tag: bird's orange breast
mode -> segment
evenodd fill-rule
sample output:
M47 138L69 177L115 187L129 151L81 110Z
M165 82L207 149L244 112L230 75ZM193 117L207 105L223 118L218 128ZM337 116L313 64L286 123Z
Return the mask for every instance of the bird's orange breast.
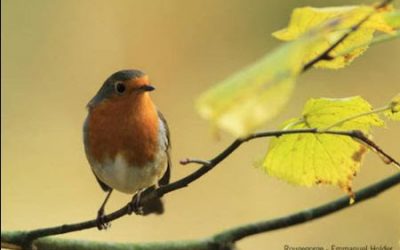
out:
M133 98L129 96L120 97L116 100L106 100L97 106L90 109L88 119L88 140L87 140L89 152L92 158L98 162L103 162L108 159L114 160L118 154L123 156L130 166L135 166L139 167L143 166L150 161L154 160L159 147L158 142L158 136L159 122L156 108L147 93Z

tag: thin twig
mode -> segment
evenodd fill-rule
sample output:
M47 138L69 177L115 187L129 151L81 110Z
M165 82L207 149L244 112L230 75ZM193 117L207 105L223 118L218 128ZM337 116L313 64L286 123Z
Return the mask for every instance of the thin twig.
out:
M379 35L375 37L370 41L362 43L359 43L347 49L340 52L335 55L337 57L343 56L347 54L348 54L356 49L363 47L371 47L372 45L376 45L381 43L400 38L400 30L394 30L395 33L385 34Z
M340 126L349 121L354 120L358 118L370 115L381 113L385 111L390 110L390 106L386 106L374 109L370 111L356 114L357 115L350 116L333 124L332 124L320 131L327 131L335 127L336 127Z
M338 135L343 135L351 137L362 142L371 148L380 155L384 157L385 159L385 163L388 164L394 163L397 167L400 167L400 163L395 159L378 146L378 145L367 137L362 131L356 130L353 131L322 131L321 133L327 134Z
M196 163L202 165L208 165L211 163L209 162L204 160L198 159L191 159L187 158L180 161L181 166L182 165L186 165L192 163Z
M315 58L303 66L302 72L304 72L308 70L317 63L323 60L332 60L336 58L330 54L333 50L337 48L340 44L352 34L360 28L362 24L363 24L376 12L371 12L373 13L370 13L366 16L360 21L349 29L349 31L347 32L334 43L323 52ZM384 7L388 5L393 0L384 0L376 6L375 7L376 10Z

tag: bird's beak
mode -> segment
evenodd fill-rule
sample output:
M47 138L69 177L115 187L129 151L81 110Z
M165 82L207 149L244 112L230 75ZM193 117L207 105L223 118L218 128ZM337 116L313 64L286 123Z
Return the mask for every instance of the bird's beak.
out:
M144 85L140 88L144 91L149 92L155 90L155 87L151 85L146 85L148 84Z

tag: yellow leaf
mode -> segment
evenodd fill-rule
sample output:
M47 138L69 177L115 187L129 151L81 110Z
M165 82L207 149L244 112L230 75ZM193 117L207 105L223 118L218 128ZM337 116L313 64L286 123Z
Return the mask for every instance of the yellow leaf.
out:
M353 178L359 170L362 158L366 151L366 147L349 137L326 134L293 134L281 136L272 140L262 166L266 170L269 175L279 178L295 185L310 186L321 183L339 186L347 192L351 193L351 183ZM351 97L342 99L332 99L322 98L309 100L305 105L302 117L289 120L283 126L283 130L310 128L316 128L323 129L333 124L339 124L331 130L362 130L365 134L369 131L371 126L383 126L384 124L376 114L367 114L364 116L357 115L370 112L372 109L368 102L359 97ZM354 119L347 119L352 116ZM346 121L341 124L340 121Z
M399 93L392 99L389 105L389 107L390 109L384 112L384 114L388 119L395 120L400 120L400 93Z
M200 114L205 118L211 120L216 127L221 128L231 133L235 136L243 136L264 124L269 119L277 115L288 100L291 94L295 84L295 79L301 70L302 66L302 59L304 54L305 48L309 43L308 39L300 39L300 40L287 44L267 55L259 61L245 69L230 77L201 95L197 101L197 108Z
M306 104L303 111L303 119L310 127L317 128L322 130L332 126L332 125L336 124L338 125L333 127L329 130L361 130L367 135L370 131L371 126L375 126L380 127L384 126L384 121L376 114L363 115L373 110L372 106L360 96L351 97L336 99L328 98L310 99Z
M275 117L281 110L287 102L290 97L295 85L296 78L303 68L306 58L310 57L310 51L324 51L328 45L325 43L328 36L332 39L332 35L338 36L338 32L331 32L339 29L349 20L345 19L339 21L335 19L335 21L325 22L317 28L313 29L295 40L284 45L262 58L257 62L223 81L200 96L196 103L197 110L203 118L210 120L215 128L221 129L229 132L238 138L246 135L261 127L267 121ZM349 60L352 52L336 58L335 62L342 60ZM370 27L374 27L378 22L366 23ZM360 47L353 50L358 51L362 50ZM373 9L368 7L370 11ZM341 34L345 31L341 30Z
M391 7L384 8L377 11L372 6L346 6L344 7L338 7L316 8L308 7L298 8L293 11L288 27L273 33L272 35L281 40L288 41L297 39L311 30L316 29L321 25L332 19L338 19L340 23L332 32L328 34L322 42L314 46L309 48L309 52L304 59L304 64L316 58L331 46L350 29L366 17L371 14L370 18L356 31L352 33L329 54L335 59L321 61L314 65L316 67L335 69L341 68L349 64L355 58L361 55L367 48L373 37L374 31L393 32L393 28L387 24L384 17L384 13L391 11ZM344 54L342 53L353 47L356 44L366 44Z

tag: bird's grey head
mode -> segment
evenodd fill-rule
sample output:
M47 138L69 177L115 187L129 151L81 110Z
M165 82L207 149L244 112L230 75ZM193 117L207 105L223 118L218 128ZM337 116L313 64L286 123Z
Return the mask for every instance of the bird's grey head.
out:
M120 95L124 92L126 87L123 83L127 81L145 76L145 73L134 69L128 70L122 70L115 73L108 77L94 97L90 101L87 105L88 108L94 107L100 103L104 100L116 95ZM142 88L147 91L155 89L151 85L146 85L147 89L143 87Z

